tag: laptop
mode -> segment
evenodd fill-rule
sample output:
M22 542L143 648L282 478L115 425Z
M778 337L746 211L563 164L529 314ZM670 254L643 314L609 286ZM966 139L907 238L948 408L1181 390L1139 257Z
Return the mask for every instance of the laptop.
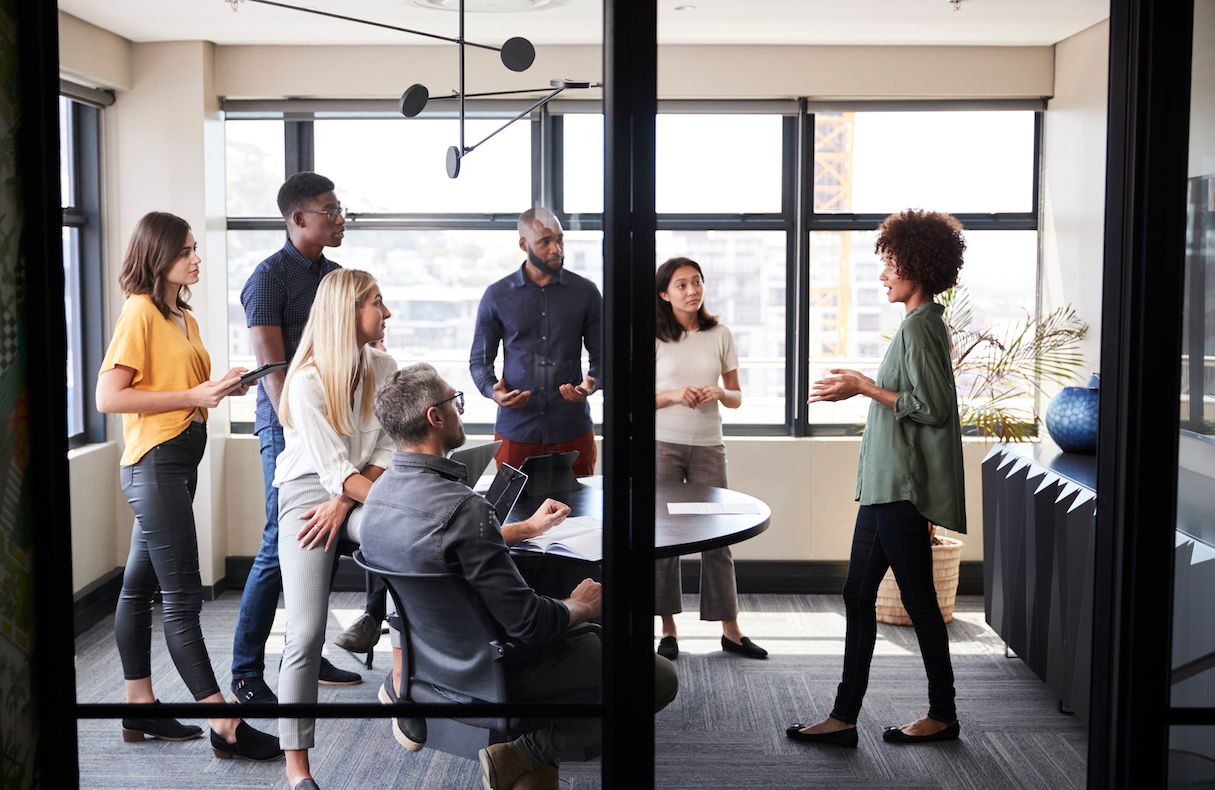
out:
M488 443L469 448L458 449L452 452L449 459L461 463L466 467L466 478L463 482L473 488L484 473L496 453L502 444L502 440L497 440Z
M508 464L500 464L494 479L484 496L494 509L500 524L505 524L511 511L520 497L529 476Z
M547 497L566 492L579 490L581 486L573 472L572 464L579 458L580 452L576 450L529 457L521 464L521 469L530 478L525 490L528 497Z

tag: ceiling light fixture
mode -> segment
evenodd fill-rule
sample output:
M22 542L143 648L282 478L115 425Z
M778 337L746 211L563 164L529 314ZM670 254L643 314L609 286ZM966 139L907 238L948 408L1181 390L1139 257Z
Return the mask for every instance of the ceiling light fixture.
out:
M242 2L250 2L407 33L458 44L459 53L459 90L447 96L435 97L435 100L456 99L459 104L459 145L449 147L446 156L447 175L454 179L459 175L461 162L464 157L512 124L548 102L564 90L600 87L601 83L563 79L550 80L550 88L536 88L469 94L465 92L465 47L469 46L498 52L502 64L511 71L524 72L535 62L535 49L531 42L522 36L509 38L499 47L465 40L465 0L434 0L426 5L439 8L458 3L459 21L459 36L455 38L427 32L269 0L225 0L236 12ZM499 96L532 93L540 90L549 91L546 95L472 146L465 146L465 100L472 97ZM413 84L404 91L398 103L399 111L406 117L415 117L424 109L431 97L426 87L420 84ZM567 0L522 0L532 7L542 7L564 4ZM503 5L502 1L480 0L482 6Z
M966 0L947 0L952 5L955 12L960 11L961 5Z
M675 6L674 10L678 12L683 12L694 11L698 8L694 5L679 5Z

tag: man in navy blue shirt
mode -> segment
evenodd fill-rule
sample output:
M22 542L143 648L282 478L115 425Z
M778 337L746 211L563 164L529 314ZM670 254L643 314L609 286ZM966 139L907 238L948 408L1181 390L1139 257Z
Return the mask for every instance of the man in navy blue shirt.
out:
M549 210L538 206L519 215L519 247L527 256L519 269L488 287L480 302L470 360L470 374L482 394L499 404L494 437L503 441L495 460L517 467L529 456L576 450L581 453L573 468L576 475L593 475L596 451L587 397L594 392L600 380L602 297L591 281L564 269L564 241L561 223ZM498 379L494 367L500 343L503 350L503 375ZM584 375L580 364L583 345L589 354L589 367Z
M323 249L342 245L346 215L335 194L333 181L315 173L303 172L289 177L278 192L277 203L286 223L288 239L282 248L257 265L240 294L257 365L293 359L321 279L339 265L324 258ZM233 641L232 692L238 703L277 703L277 698L263 680L265 643L270 633L282 584L278 553L278 491L273 485L277 458L284 448L284 433L276 412L285 372L279 371L259 379L254 430L259 439L264 478L266 519L262 544L246 579ZM339 669L323 658L319 682L332 685L348 685L362 682L359 674Z

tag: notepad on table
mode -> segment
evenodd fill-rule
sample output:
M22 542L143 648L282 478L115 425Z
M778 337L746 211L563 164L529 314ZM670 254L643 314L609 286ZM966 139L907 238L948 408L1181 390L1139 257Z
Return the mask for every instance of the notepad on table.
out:
M715 515L738 514L756 514L760 512L758 504L751 502L671 502L668 505L668 513L672 515Z
M560 524L541 535L517 543L511 548L535 552L564 556L587 561L601 561L603 557L602 550L602 525L599 519L589 516L569 517Z

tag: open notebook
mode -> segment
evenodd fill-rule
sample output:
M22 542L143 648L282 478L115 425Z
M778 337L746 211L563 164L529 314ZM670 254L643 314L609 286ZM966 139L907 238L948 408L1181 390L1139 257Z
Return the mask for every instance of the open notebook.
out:
M512 548L527 551L557 555L588 561L601 561L603 557L602 550L602 526L599 519L587 516L569 518L542 535L515 544Z

